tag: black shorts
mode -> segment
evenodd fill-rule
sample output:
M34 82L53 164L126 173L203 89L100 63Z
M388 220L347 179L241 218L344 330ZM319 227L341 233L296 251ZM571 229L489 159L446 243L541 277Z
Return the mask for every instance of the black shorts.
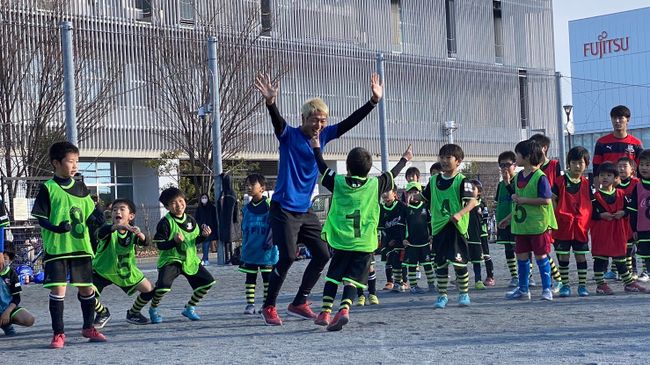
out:
M158 269L158 277L155 288L156 290L160 289L170 291L173 282L178 276L183 275L194 290L210 287L216 282L210 272L201 264L197 273L193 275L189 275L183 272L181 264L176 262L174 262Z
M69 281L72 286L83 287L89 287L93 285L93 278L92 259L88 256L83 257L78 257L55 259L46 262L44 266L45 276L43 286L45 288L61 286L67 286L69 274Z
M141 281L134 285L125 287L118 285L114 283L110 280L93 271L93 286L94 284L96 294L100 295L104 288L111 285L115 285L119 287L123 292L130 296L137 290L137 286L143 281L147 279L143 277Z
M419 247L411 246L407 246L405 249L405 253L406 259L403 265L410 266L416 266L419 264L430 263L432 260L431 249L429 245Z
M443 227L441 231L433 237L435 256L435 263L437 267L442 268L450 264L455 266L466 267L468 260L468 246L464 237L457 229L454 223L450 222Z
M405 250L402 248L397 248L389 251L387 257L387 263L391 265L394 268L392 269L401 268L403 261L404 263L405 255Z
M258 271L262 273L270 273L272 270L272 265L262 265L252 264L242 263L239 268L239 271L248 274L257 274Z
M325 280L340 285L347 281L353 284L358 288L366 289L367 285L370 263L374 254L370 253L338 250L334 250L334 253L331 259Z
M588 242L582 242L575 240L556 240L553 244L557 254L568 255L573 249L574 254L586 254L590 252L589 246Z
M296 257L298 243L304 244L309 250L313 257L320 258L324 257L328 259L329 255L328 245L321 238L322 227L317 216L310 210L305 213L296 213L288 211L282 208L279 203L272 201L270 205L269 217L274 243L279 248L279 260L284 261L289 260L294 261Z
M504 229L498 228L497 231L497 238L496 243L499 244L510 244L514 245L515 244L515 240L514 236L511 231L511 228L512 227L508 226Z
M469 260L473 263L479 263L483 262L483 248L481 243L477 242L473 242L469 243L468 241L468 248Z

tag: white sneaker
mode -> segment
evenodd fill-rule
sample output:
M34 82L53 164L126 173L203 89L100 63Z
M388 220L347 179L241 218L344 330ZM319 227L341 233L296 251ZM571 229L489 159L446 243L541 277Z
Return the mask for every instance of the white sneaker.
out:
M648 282L650 281L650 277L647 272L644 272L640 275L639 275L637 280L641 282Z

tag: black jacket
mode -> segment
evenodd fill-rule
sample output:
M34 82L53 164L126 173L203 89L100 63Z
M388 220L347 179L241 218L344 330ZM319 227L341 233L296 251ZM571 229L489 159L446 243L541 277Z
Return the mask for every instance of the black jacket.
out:
M231 176L222 173L222 192L220 201L218 206L219 216L219 240L223 242L232 242L240 239L239 220L239 204L235 193L232 188Z
M217 219L216 208L214 204L208 199L208 203L204 205L200 202L195 212L194 217L199 225L207 224L211 228L212 232L209 238L211 240L217 240Z

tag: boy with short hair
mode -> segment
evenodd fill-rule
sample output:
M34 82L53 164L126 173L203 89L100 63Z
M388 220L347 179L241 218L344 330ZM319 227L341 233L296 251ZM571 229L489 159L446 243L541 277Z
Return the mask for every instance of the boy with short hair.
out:
M477 200L478 204L469 214L468 239L467 238L469 258L473 265L475 284L476 290L485 290L487 286L494 286L495 284L492 259L489 254L489 248L487 240L488 233L486 224L483 218L483 210L484 206L481 201L482 189L482 183L478 180L474 179L469 181L473 186L473 192L474 196ZM483 283L481 272L481 264L484 263L486 268L486 279Z
M634 160L626 156L618 159L617 163L617 167L619 174L620 181L616 188L622 190L625 194L626 199L630 201L634 189L640 180L635 176L636 164ZM628 269L633 275L634 278L637 272L636 249L632 231L630 228L628 237L626 258L626 262ZM638 276L637 281L646 282L650 279L648 276L645 261L642 261L643 269L642 274ZM615 271L616 266L612 264L612 271ZM629 220L629 217L624 218Z
M211 228L205 224L199 228L194 218L185 213L186 207L185 194L176 187L170 187L161 192L159 200L169 212L158 223L154 237L157 247L160 251L158 262L158 277L155 287L155 293L151 303L149 311L151 322L155 324L161 323L163 319L158 310L158 306L163 296L170 291L173 281L180 275L184 275L193 290L193 294L181 314L191 320L196 321L200 320L200 316L195 311L195 307L215 283L213 276L202 264L197 254L196 245L201 242L211 234Z
M55 170L54 177L40 186L31 215L38 218L43 240L45 277L43 287L49 289L49 309L52 321L53 337L49 348L63 348L65 343L63 316L64 304L68 274L71 285L77 287L83 318L82 336L88 338L92 342L104 342L107 338L93 327L95 296L92 280L92 263L93 251L88 230L88 226L102 220L102 215L96 209L88 189L82 181L73 179L78 170L79 152L78 148L69 142L56 142L49 147L49 159Z
M559 293L561 297L568 297L572 294L569 279L569 261L571 250L573 249L579 278L578 295L582 297L590 295L586 287L587 273L587 266L586 255L589 251L589 227L592 213L591 192L591 187L589 182L583 174L589 164L589 152L583 147L577 146L568 151L567 158L567 172L557 180L552 188L555 214L559 230L553 231L552 235L555 240L554 244L559 263L562 283Z
M644 263L645 267L650 267L650 208L648 208L648 201L650 201L650 150L643 150L639 155L639 159L638 174L640 178L640 182L634 187L631 198L628 202L627 207L630 217L630 225L634 235L634 238L637 242L637 255Z
M441 171L442 170L440 162L436 162L431 165L429 170L430 172L430 176L434 176L439 174Z
M612 162L603 162L598 169L598 180L601 187L594 193L591 232L592 254L594 260L594 275L597 286L596 293L604 295L612 295L613 291L604 280L604 273L611 257L625 285L624 288L626 292L643 292L647 290L635 282L625 263L628 223L624 218L628 213L636 215L636 205L634 200L626 205L624 193L621 189L615 189L613 185L618 175L618 170Z
M135 219L136 209L135 204L131 200L118 198L112 203L111 214L111 223L103 225L97 232L98 243L96 255L93 261L93 282L98 297L102 292L104 288L113 284L117 286L128 295L132 295L136 291L140 292L131 309L127 310L126 319L128 323L140 325L149 323L148 319L141 314L141 310L154 296L153 286L136 265L136 246L147 246L146 236L138 227L133 225ZM94 322L95 328L103 328L110 318L110 312L107 307L103 306L97 297L95 305L96 318Z
M448 266L452 265L455 270L459 292L458 306L470 306L470 299L468 293L469 274L467 269L468 255L468 248L465 238L467 234L469 221L469 212L478 204L473 194L473 187L469 180L458 170L464 157L464 152L460 146L453 144L445 144L439 151L439 160L441 164L442 173L431 178L422 195L428 202L431 215L431 231L435 255L435 261L439 295L435 304L435 308L441 309L445 308L448 302L447 292L448 286Z
M11 263L15 256L14 252L6 250L3 254L3 267L0 271L0 327L6 336L13 336L17 334L13 324L26 327L30 327L34 324L35 320L34 316L25 309L19 306L21 299L20 294L22 290L20 281L15 271L11 267Z
M523 170L516 175L514 181L515 192L512 196L513 208L510 218L512 232L515 237L515 252L517 256L519 286L514 290L506 295L507 299L530 299L529 284L530 262L530 252L533 251L540 273L542 285L542 300L553 301L551 286L550 264L548 259L551 243L551 229L558 229L553 210L551 187L546 176L540 169L544 156L541 146L533 141L529 140L518 143L515 148L517 166L522 166Z
M251 201L242 208L242 240L241 257L242 263L238 270L246 274L245 285L246 300L247 304L243 314L255 314L255 291L258 271L260 272L263 282L265 299L268 292L269 279L273 266L278 262L279 254L277 246L273 245L268 219L270 204L268 199L263 196L266 186L266 181L264 176L260 174L249 174L246 179L249 194Z
M410 291L413 294L422 294L426 291L417 285L417 276L416 271L419 265L424 269L429 291L433 291L435 287L435 275L433 261L434 254L431 249L431 238L430 234L431 224L431 217L427 206L421 199L421 194L422 188L420 182L412 181L407 184L406 191L409 197L409 202L405 211L406 235L404 242L406 260L404 264L407 266Z
M404 255L404 250L403 241L406 236L405 211L406 207L402 202L397 199L397 195L394 188L382 195L382 202L380 205L380 219L378 228L382 235L382 244L386 253L386 269L387 283L383 290L390 290L400 292L404 290L404 286L402 272L402 266Z
M339 331L349 320L349 310L358 288L365 288L372 258L377 247L377 228L380 213L379 202L381 194L393 188L394 184L393 179L412 157L411 146L409 146L396 166L389 172L384 172L380 177L367 177L372 165L372 157L368 151L359 147L352 149L346 158L347 175L337 174L328 168L321 154L319 139L317 135L311 142L319 171L322 175L321 183L332 192L331 206L322 233L322 238L334 251L327 274L323 294L322 310L315 320L315 324L326 326L328 331ZM344 284L343 296L336 316L330 322L330 314L339 284Z
M509 286L515 288L518 286L517 260L514 252L515 243L515 239L511 232L511 227L509 219L512 209L512 201L511 197L514 193L514 188L512 184L515 175L516 163L516 157L514 152L510 151L504 151L498 157L499 170L502 178L498 185L495 198L496 206L495 218L497 223L497 238L496 243L503 245L505 253L506 261L511 277Z

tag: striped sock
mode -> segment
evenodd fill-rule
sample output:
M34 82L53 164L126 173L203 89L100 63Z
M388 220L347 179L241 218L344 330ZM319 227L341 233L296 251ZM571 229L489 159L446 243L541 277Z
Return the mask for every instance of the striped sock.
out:
M437 277L438 286L438 290L439 294L447 294L448 284L448 264L446 264L442 267L438 267L436 271Z
M154 295L154 291L152 290L151 292L145 293L140 293L138 297L136 299L131 309L129 310L131 314L135 315L141 312L142 308L151 300Z
M460 267L456 266L455 269L458 287L460 293L467 293L469 288L469 273L467 267Z
M614 259L614 263L615 263L619 273L621 274L621 279L625 285L631 284L634 280L632 277L632 273L631 272L627 270L626 261L625 257L622 259Z
M605 284L604 276L604 272L602 271L594 271L594 279L597 285L600 285Z
M255 300L255 289L256 285L255 283L251 284L247 283L245 285L245 292L246 300L247 304L254 304Z
M507 264L510 274L512 278L516 278L518 277L517 268L517 261L515 257L511 258L507 258Z
M95 313L100 314L105 314L107 310L105 306L102 305L99 299L100 298L95 297L95 301L94 308Z
M153 308L157 308L162 298L170 289L155 289L155 292L151 302L151 307Z
M196 306L198 303L207 293L210 290L214 283L212 283L202 287L198 288L194 290L193 294L187 304L187 306ZM254 296L254 288L253 290L253 298Z
M417 265L409 264L408 267L408 277L409 285L412 287L417 286L417 275L416 271Z
M627 256L626 259L626 265L628 269L629 272L634 273L633 268L632 262L632 258L631 256Z
M435 286L435 282L436 276L434 270L434 266L432 262L427 262L423 264L423 267L425 271L425 275L427 279L428 286L431 287Z
M337 293L338 285L330 281L326 281L324 286L321 312L331 313L334 301Z
M349 310L352 304L353 299L356 294L356 287L353 285L345 285L343 290L343 294L340 306L339 307L339 311L345 309Z
M559 269L561 276L561 280L560 282L565 285L569 285L569 261L566 261L558 260L559 265Z
M586 285L588 272L588 266L586 261L582 262L578 262L576 263L578 275L579 285L584 286Z
M398 285L398 284L402 283L402 266L400 265L393 268L393 281L394 285Z
M553 279L557 282L561 282L562 280L561 274L553 259L549 254L548 257L551 271L551 275Z

